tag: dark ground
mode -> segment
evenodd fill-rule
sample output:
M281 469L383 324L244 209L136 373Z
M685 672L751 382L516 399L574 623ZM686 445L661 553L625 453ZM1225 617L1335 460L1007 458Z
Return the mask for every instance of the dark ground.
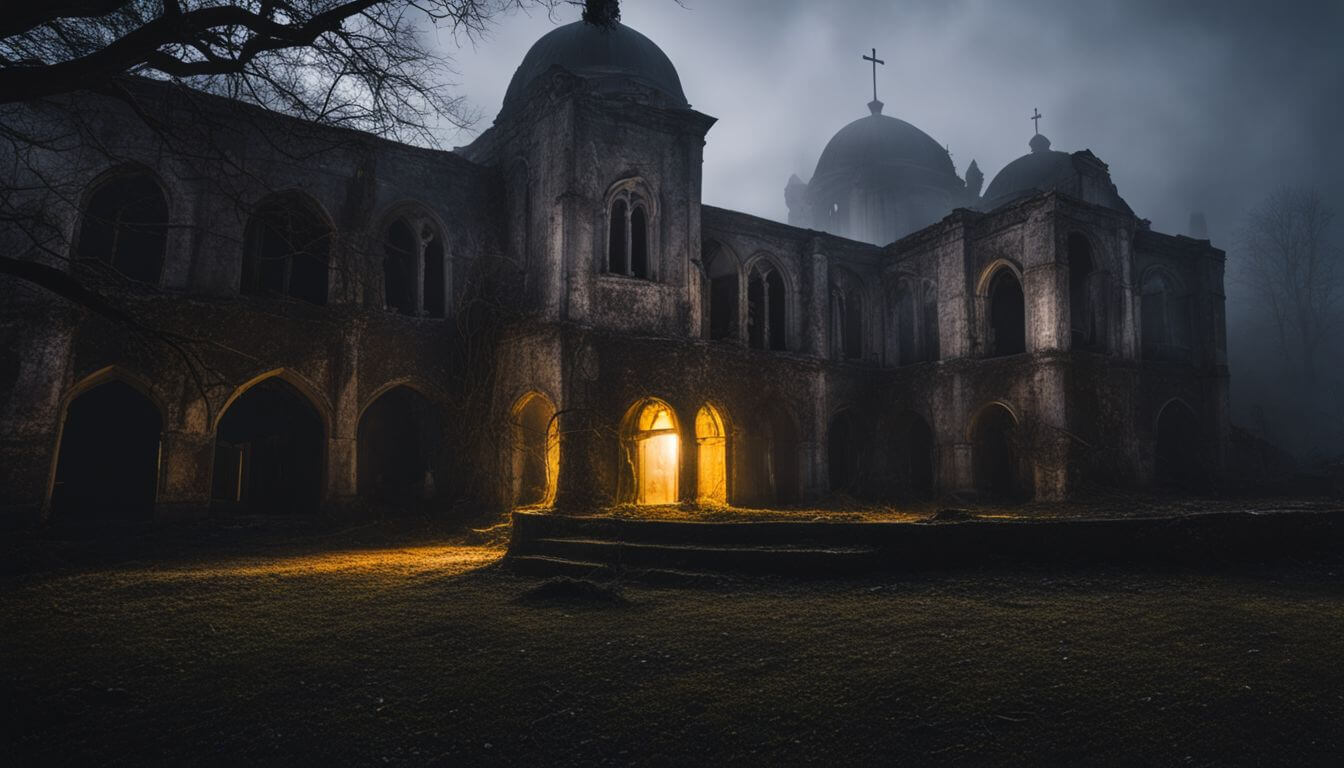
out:
M980 570L819 582L733 578L696 590L621 585L616 600L608 590L578 590L517 578L497 564L502 544L472 545L466 536L424 523L381 524L343 532L322 532L304 523L272 522L95 535L43 532L11 538L0 588L6 743L14 764L595 764L1338 765L1344 746L1344 558L1196 568L990 566Z

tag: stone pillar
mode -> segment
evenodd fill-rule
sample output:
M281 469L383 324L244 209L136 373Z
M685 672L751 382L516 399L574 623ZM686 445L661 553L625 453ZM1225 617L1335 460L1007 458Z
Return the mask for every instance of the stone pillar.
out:
M61 400L68 369L73 320L60 312L42 315L41 321L22 327L17 350L12 353L19 363L19 370L0 412L0 525L9 526L37 522L44 514L50 488L61 420Z
M212 434L202 431L165 430L161 436L160 449L158 493L155 510L156 518L166 520L205 516L209 512L214 455L214 440Z
M359 411L359 346L363 330L356 322L343 332L341 351L333 361L335 385L335 397L326 454L326 507L339 509L352 503L357 493L357 436Z
M975 486L973 458L973 447L970 442L958 441L940 446L940 450L943 458L951 458L947 463L940 462L942 469L941 473L945 488L955 493L963 493L972 494L976 491Z

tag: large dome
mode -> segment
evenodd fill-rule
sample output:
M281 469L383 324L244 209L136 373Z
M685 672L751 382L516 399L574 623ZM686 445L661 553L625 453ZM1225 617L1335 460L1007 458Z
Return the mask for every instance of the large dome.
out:
M880 103L870 115L851 122L836 133L822 152L812 179L812 184L839 176L864 176L874 171L903 166L955 177L954 165L946 150L927 134L905 121L880 114Z
M666 106L685 109L688 105L677 72L671 61L656 44L634 29L618 24L606 29L580 21L556 28L539 39L526 54L510 81L501 112L507 112L519 105L530 85L553 67L560 67L579 76L592 79L631 80L655 90L666 99Z

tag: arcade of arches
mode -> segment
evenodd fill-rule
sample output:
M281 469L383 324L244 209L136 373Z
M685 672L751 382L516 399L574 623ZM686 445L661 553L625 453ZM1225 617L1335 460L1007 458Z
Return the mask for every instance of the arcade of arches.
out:
M321 499L326 434L322 420L308 400L289 383L277 377L270 377L252 386L227 407L219 421L216 433L212 497L219 505L243 507L252 512L278 514L316 512Z

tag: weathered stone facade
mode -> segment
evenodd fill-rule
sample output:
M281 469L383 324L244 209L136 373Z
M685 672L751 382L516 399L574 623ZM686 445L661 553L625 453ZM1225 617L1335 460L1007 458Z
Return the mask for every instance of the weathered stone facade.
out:
M82 476L59 458L73 405L108 381L121 381L152 404L160 419L151 513L163 517L253 507L296 482L318 482L311 505L339 511L373 500L444 507L462 497L497 508L530 503L577 509L663 496L644 487L655 460L674 498L761 506L813 500L834 491L886 500L934 492L1059 499L1094 483L1127 486L1217 477L1229 434L1221 253L1206 242L1154 233L1131 213L1055 189L1021 194L988 211L956 209L934 224L881 247L700 204L702 150L713 119L690 109L664 68L647 74L639 61L662 53L640 36L634 59L590 72L550 49L551 64L531 56L493 128L457 152L432 151L304 124L208 97L191 100L202 131L231 154L228 178L158 137L122 105L87 97L103 136L102 147L41 154L44 172L84 191L78 199L30 193L59 223L56 240L77 244L93 193L111 173L148 173L160 185L169 210L158 284L128 284L116 293L136 317L189 346L187 355L101 314L11 280L4 287L0 479L10 520L41 520ZM302 263L279 250L283 276L264 257L274 231L254 222L265 201L278 199L317 216L326 276L325 303L295 299ZM321 440L266 425L282 406L311 409ZM79 262L31 248L22 232L9 231L5 247L65 271ZM146 98L167 115L186 112L172 91L145 84ZM292 456L317 450L317 480ZM643 450L659 436L675 448L661 459ZM6 119L45 120L40 106ZM1173 470L1168 464L1197 454L1208 459ZM269 380L269 401L248 396Z

